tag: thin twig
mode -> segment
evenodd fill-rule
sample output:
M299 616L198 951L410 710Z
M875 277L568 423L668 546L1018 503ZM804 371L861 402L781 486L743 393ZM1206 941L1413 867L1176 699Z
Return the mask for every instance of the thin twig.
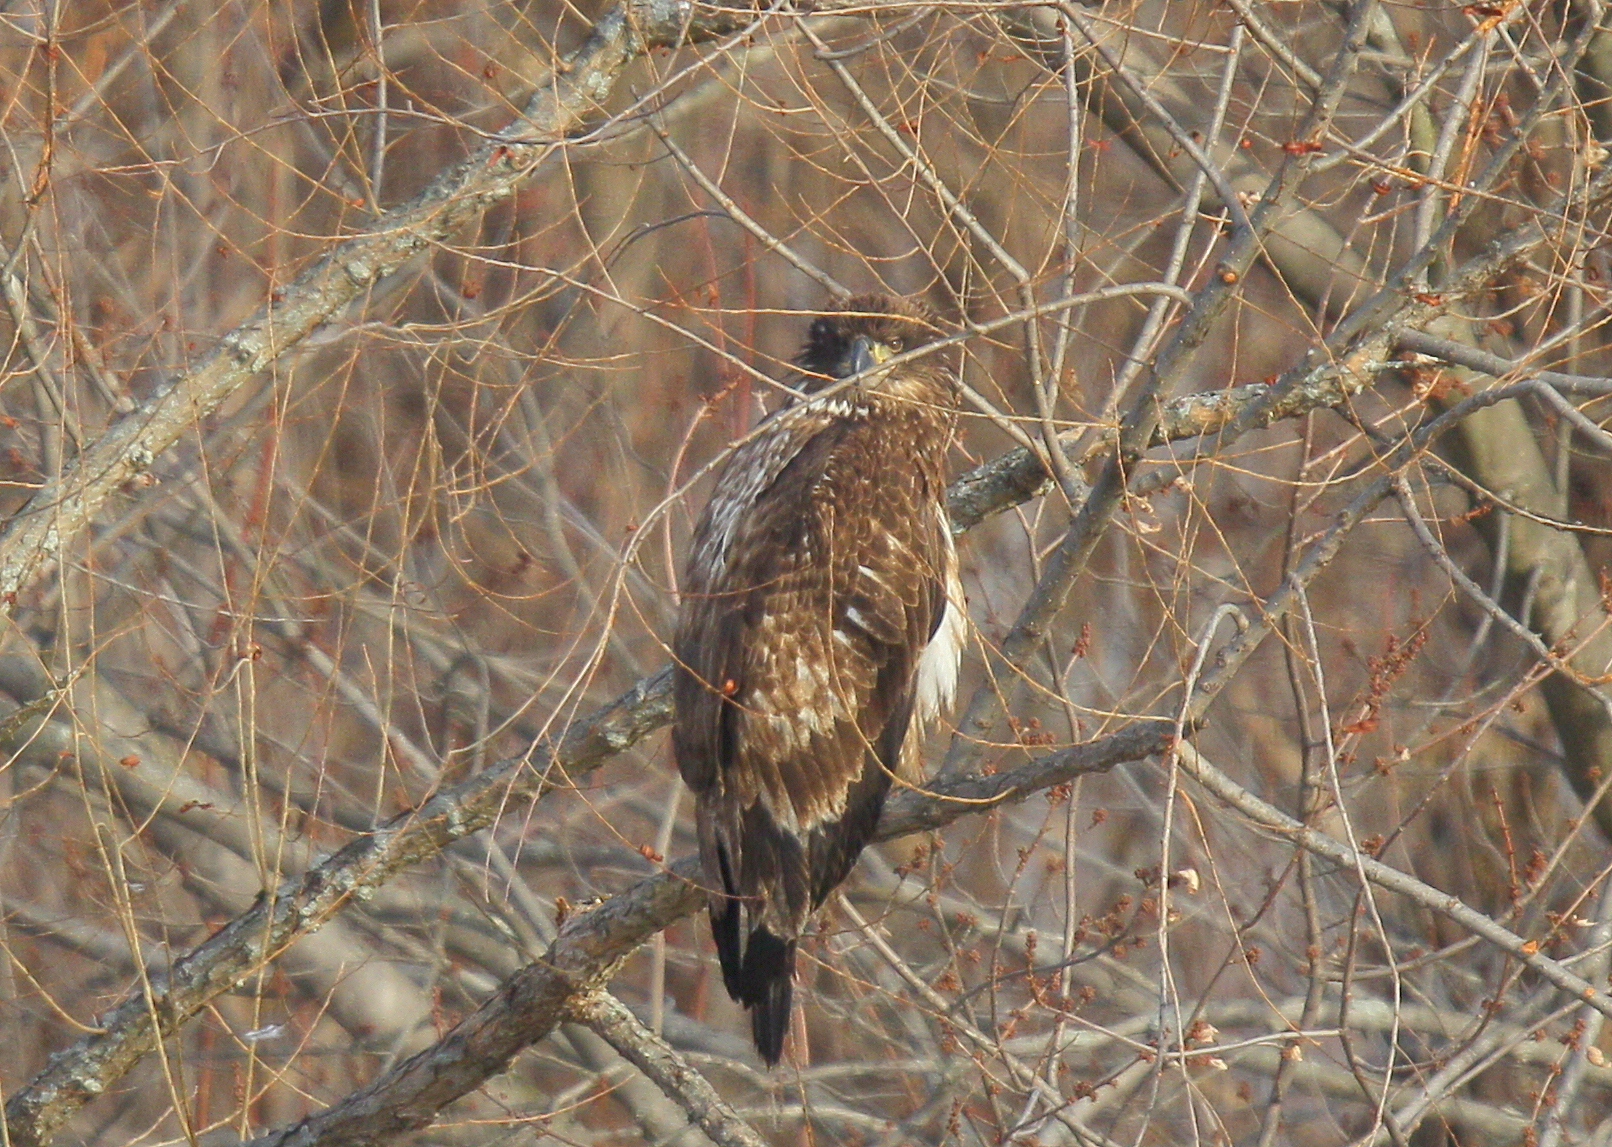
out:
M1495 922L1491 917L1462 903L1460 899L1361 852L1357 847L1311 828L1254 795L1200 755L1191 744L1183 744L1179 753L1180 768L1208 791L1250 819L1256 825L1337 864L1359 871L1365 878L1383 888L1406 896L1421 906L1444 917L1511 956L1562 991L1605 1016L1612 1016L1612 998L1587 980L1568 970L1564 963L1539 954L1539 943L1524 939Z
M542 84L508 130L478 146L467 159L444 172L409 203L382 216L371 230L340 243L242 323L221 337L212 351L160 389L153 398L88 445L69 470L46 481L0 532L0 611L14 613L21 593L58 559L63 545L93 521L109 498L150 469L155 461L248 381L418 253L432 247L512 193L584 117L592 114L628 63L653 47L713 39L736 32L754 19L751 12L642 0L623 0L598 19L590 35Z
M638 1021L637 1017L605 989L596 989L572 1000L567 1009L572 1018L589 1028L647 1076L673 1102L720 1147L766 1147L766 1140L753 1130L690 1064L673 1048Z

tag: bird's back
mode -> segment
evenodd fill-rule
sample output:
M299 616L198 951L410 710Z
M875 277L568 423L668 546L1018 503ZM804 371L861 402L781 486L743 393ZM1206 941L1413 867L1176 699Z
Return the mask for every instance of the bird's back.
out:
M728 992L750 1009L758 1046L766 1059L776 1061L787 1026L795 944L809 916L845 877L874 830L918 700L950 685L920 680L919 665L936 631L955 644L956 627L942 625L956 563L943 508L943 458L952 429L950 407L851 389L793 404L772 416L730 457L696 526L673 649L676 661L674 751L681 773L695 795L701 852L712 893L713 930ZM955 650L938 664L956 676Z

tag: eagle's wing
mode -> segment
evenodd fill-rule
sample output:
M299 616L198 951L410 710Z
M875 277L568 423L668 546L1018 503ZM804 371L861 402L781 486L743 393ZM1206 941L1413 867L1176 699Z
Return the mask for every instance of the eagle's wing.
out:
M867 294L847 299L813 322L799 358L798 399L770 418L732 454L695 529L675 643L673 752L696 801L701 853L710 889L712 926L728 991L748 1009L761 1058L776 1064L787 1031L796 942L808 917L847 873L875 829L892 774L902 768L914 711L932 717L949 702L955 685L963 627L955 558L944 506L943 458L956 421L956 368L947 350L912 362L890 359L940 336L938 320L917 302Z
M731 990L743 964L737 909L743 907L749 934L759 925L792 943L810 913L844 877L873 832L914 709L919 658L944 616L951 549L932 466L893 467L879 426L868 418L806 406L788 408L729 460L695 535L675 655L678 662L676 754L684 778L696 795L705 868L734 902L728 944L717 919L718 943Z

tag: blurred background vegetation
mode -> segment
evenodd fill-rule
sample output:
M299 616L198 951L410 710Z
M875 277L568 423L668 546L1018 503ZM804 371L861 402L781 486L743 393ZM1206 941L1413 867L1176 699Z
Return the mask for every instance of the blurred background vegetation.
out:
M682 556L711 462L770 406L810 318L839 288L921 296L963 331L969 400L953 472L1027 448L1059 479L965 532L961 545L972 626L960 719L930 741L932 772L996 774L1159 717L1184 719L1192 760L1152 756L872 850L803 953L801 1018L783 1068L761 1072L717 976L703 917L682 917L618 968L610 990L713 1085L763 1143L1609 1143L1602 1015L1527 962L1535 958L1608 988L1609 585L1607 150L1612 43L1602 3L1120 3L1037 6L899 1L741 10L695 45L644 48L474 221L363 288L196 418L80 529L62 530L0 625L0 1086L12 1106L7 1143L225 1143L275 1130L347 1098L437 1039L548 946L566 912L622 891L693 851L692 818L659 733L567 778L544 746L663 666ZM237 325L297 297L297 274L470 158L488 156L555 72L585 74L599 7L537 2L20 0L0 8L0 509L15 527L58 508L47 494L107 432L171 400ZM421 854L289 945L270 944L145 1052L116 1063L58 1060L96 1084L38 1125L39 1073L215 931L364 832L496 767L555 786L505 803L492 826ZM564 1022L464 1099L430 1104L418 1143L698 1143L690 1094L658 1090L585 1022ZM1240 796L1257 796L1343 844L1352 861L1318 857ZM1516 946L1462 924L1432 888L1501 926ZM1182 778L1191 762L1219 764L1236 793ZM1362 857L1424 882L1387 890ZM1223 605L1255 626L1237 645Z

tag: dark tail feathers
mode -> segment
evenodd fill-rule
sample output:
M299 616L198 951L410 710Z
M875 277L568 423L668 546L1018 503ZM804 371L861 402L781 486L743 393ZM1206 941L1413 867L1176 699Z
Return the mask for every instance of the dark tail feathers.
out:
M759 1053L769 1066L777 1065L791 1017L792 989L795 966L796 941L783 939L759 926L750 933L739 978L740 994L736 996L750 1011L753 1037Z
M730 897L722 910L712 911L712 928L727 992L750 1012L753 1038L760 1055L770 1067L778 1063L791 1018L792 990L795 965L796 941L779 937L761 925L755 926L741 945L740 935L740 903Z

